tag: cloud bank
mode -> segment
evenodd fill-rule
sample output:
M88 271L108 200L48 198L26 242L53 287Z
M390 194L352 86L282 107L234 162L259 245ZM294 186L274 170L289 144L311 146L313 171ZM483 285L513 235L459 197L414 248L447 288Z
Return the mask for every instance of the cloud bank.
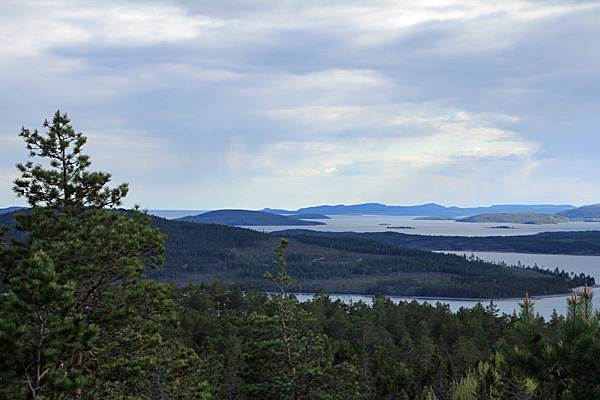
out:
M94 2L64 1L6 1L0 23L0 205L24 204L13 196L10 183L17 177L14 165L28 156L17 135L22 125L34 130L57 109L68 112L76 130L85 132L94 168L111 172L115 182L130 182L131 190L127 206L136 203L151 209L292 208L321 204L376 202L401 205L435 202L446 205L473 206L507 203L567 203L577 205L597 203L600 197L598 148L600 66L596 61L600 52L600 6L597 2L537 1L470 1L278 2L160 2L116 1Z

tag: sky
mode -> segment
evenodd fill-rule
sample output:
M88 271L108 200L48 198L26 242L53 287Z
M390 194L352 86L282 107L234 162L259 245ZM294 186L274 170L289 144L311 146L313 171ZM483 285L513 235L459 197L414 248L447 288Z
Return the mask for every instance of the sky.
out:
M466 207L499 204L570 204L576 206L600 203L600 1L517 1L513 0L281 1L56 1L0 0L0 208L27 203L12 193L12 181L19 176L14 164L29 160L19 133L22 127L44 131L42 124L58 110L67 113L75 130L89 137L83 152L90 155L93 169L112 173L113 186L128 181L131 190L123 205L154 209L202 210L230 208L261 209L265 207L291 209L326 204L354 204L377 202L392 205L437 204Z

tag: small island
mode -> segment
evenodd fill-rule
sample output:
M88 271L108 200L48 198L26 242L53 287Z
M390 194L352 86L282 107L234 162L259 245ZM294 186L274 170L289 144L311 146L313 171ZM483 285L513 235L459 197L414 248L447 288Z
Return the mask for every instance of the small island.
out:
M492 223L500 223L537 224L555 224L573 222L600 222L600 205L593 205L591 206L585 206L564 211L553 214L549 213L523 212L489 213L479 214L464 218L456 219L457 222Z

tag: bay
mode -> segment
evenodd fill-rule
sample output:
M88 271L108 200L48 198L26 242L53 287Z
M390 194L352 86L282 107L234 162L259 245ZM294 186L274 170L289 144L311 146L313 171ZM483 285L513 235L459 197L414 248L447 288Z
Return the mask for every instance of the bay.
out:
M552 225L533 225L497 223L465 223L453 221L416 220L411 216L353 215L332 215L331 219L323 220L327 225L305 227L301 228L319 231L342 232L346 231L363 232L377 232L394 231L410 234L456 236L504 236L531 235L543 232L576 231L600 231L600 222L577 222ZM473 255L483 260L512 265L537 266L553 270L557 267L570 273L590 275L600 282L600 256L582 256L535 254L480 252L449 252L447 253ZM566 300L571 294L533 298L536 312L548 320L555 309L561 315L566 314ZM470 308L479 303L485 306L489 305L490 300L430 299L390 296L391 301L415 301L432 304L440 303L447 304L454 313L462 307ZM512 314L520 310L518 303L523 301L521 297L517 299L494 299L494 303L501 313ZM372 296L345 294L330 294L333 300L339 299L345 302L363 301L371 305ZM259 231L272 232L285 229L297 229L297 226L281 227L248 227ZM595 295L594 304L596 308L600 308L600 289L591 288ZM298 299L304 301L311 299L314 294L297 294ZM389 227L409 227L413 229L390 229Z
M482 252L445 252L447 253L478 257L483 260L499 263L504 262L510 265L519 265L530 266L537 265L549 269L557 268L578 274L582 272L600 281L600 256L584 256L508 253ZM566 315L566 300L571 294L551 296L532 296L535 311L548 320L555 309L558 314ZM448 305L454 313L461 308L471 308L480 302L484 307L490 304L490 299L473 300L434 298L423 298L392 296L388 296L393 302L408 301L416 301L420 303L436 304L438 302ZM492 299L500 313L510 314L519 313L520 309L518 303L522 302L523 298L512 298L508 299ZM339 299L345 303L362 301L368 304L372 304L372 296L345 294L331 294L330 297L334 300ZM594 308L600 308L600 288L592 288L594 295ZM314 294L296 294L299 300L304 301L310 300Z

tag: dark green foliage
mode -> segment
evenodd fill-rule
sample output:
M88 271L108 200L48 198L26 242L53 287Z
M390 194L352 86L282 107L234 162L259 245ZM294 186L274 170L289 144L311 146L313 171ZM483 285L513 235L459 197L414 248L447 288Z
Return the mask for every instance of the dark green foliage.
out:
M496 343L508 327L507 319L498 315L493 306L462 310L453 314L446 305L422 305L415 302L395 303L383 296L376 296L372 306L360 302L348 304L333 300L322 291L310 301L301 304L291 294L283 298L283 313L286 331L284 336L281 321L281 297L251 290L243 293L237 290L227 291L221 282L212 285L188 286L174 294L179 300L182 323L181 335L211 364L210 386L214 389L213 397L219 399L239 398L294 399L295 389L300 398L327 399L415 399L433 392L439 400L452 398L454 384L481 363L493 359ZM484 372L481 376L480 392L494 385L496 391L503 385ZM287 351L285 336L289 339L290 357ZM486 387L484 379L494 381Z
M26 197L28 202L32 207L41 206L58 210L72 217L76 216L89 207L101 208L118 205L128 192L128 184L122 184L112 190L105 186L110 181L111 175L103 172L91 172L87 170L91 163L88 156L81 153L82 148L88 139L80 132L76 132L69 123L68 116L57 111L51 123L46 120L43 125L48 129L47 133L41 135L37 130L33 132L23 127L19 136L23 138L30 153L30 157L40 157L49 161L50 169L45 168L40 164L35 164L31 161L24 164L17 164L17 168L21 174L21 178L15 180L14 190L18 197Z
M211 366L210 384L215 399L246 398L277 399L309 398L314 399L443 399L461 400L498 399L551 399L554 392L557 399L597 399L600 391L600 341L598 337L598 315L591 310L591 296L587 290L569 300L568 316L563 319L557 316L548 322L535 315L528 299L520 317L499 315L494 304L482 305L452 313L447 305L410 302L395 303L381 295L374 296L372 306L361 302L345 304L321 291L309 301L300 304L292 294L283 298L283 311L286 334L281 323L281 297L251 290L243 294L239 289L226 291L222 283L216 282L211 286L188 286L174 293L180 304L183 324L180 332Z
M50 169L30 163L18 166L23 178L15 180L15 191L29 200L31 212L15 214L15 229L26 234L20 239L6 240L0 251L0 397L10 399L115 398L140 398L171 391L166 385L180 389L172 398L186 398L187 394L203 394L202 381L196 378L200 364L192 353L173 342L163 341L160 332L177 321L169 287L144 278L144 271L156 268L161 261L163 234L149 226L149 216L134 210L125 214L103 208L117 206L127 191L127 184L113 189L105 187L111 175L100 172L88 172L89 158L80 152L86 138L73 130L66 115L56 112L52 123L43 123L50 131L45 135L23 129L21 133L32 156L50 160ZM185 378L194 376L193 383Z
M537 267L530 268L516 278L517 269L499 265L477 259L413 249L391 245L360 237L339 237L332 235L299 235L291 237L301 242L359 254L360 262L350 263L295 259L290 272L300 284L309 279L321 279L319 283L332 292L338 291L323 280L333 278L362 278L363 282L359 291L346 289L343 293L353 293L374 294L380 292L389 295L398 295L434 297L489 298L517 296L527 291L538 294L565 293L572 287L594 283L594 278L587 276L572 278L565 272L543 270ZM301 291L314 291L318 288L304 285ZM365 279L368 277L378 277L378 279ZM378 257L367 257L368 253Z
M581 293L574 292L567 302L567 315L563 321L552 321L548 325L534 315L533 302L527 296L523 301L519 318L515 322L512 336L500 345L508 367L518 376L530 378L535 388L528 398L537 399L549 398L556 399L595 399L600 397L600 336L599 331L600 315L593 310L593 293L586 287ZM523 395L528 393L522 386L514 385L516 391Z
M232 227L216 224L201 224L190 222L168 220L163 218L151 217L150 226L157 228L167 237L164 243L166 250L164 256L165 262L160 271L152 272L149 276L166 280L176 279L181 273L210 273L214 271L215 264L234 263L241 258L239 249L259 245L270 237L266 234L248 229Z
M288 230L277 232L272 234L289 237L301 235L335 237L354 237L375 240L379 242L405 247L429 250L510 252L525 253L548 254L595 255L600 255L600 232L596 231L572 232L546 232L533 235L503 236L470 237L460 236L437 236L415 235L396 232L370 233L342 232L321 232L306 230Z
M292 285L291 278L287 273L286 250L289 243L284 238L276 249L278 257L276 264L282 269L274 278L270 272L265 273L265 279L275 284L278 291L265 302L266 315L250 314L251 338L248 344L245 361L247 367L243 369L241 375L246 383L244 391L249 398L275 399L290 398L297 400L304 398L352 399L356 397L356 390L353 390L354 370L348 363L342 362L334 365L332 356L327 354L326 349L330 343L327 337L310 329L314 322L313 317L301 307L296 299L288 294L288 290ZM335 381L343 377L341 382Z
M527 291L537 295L566 292L572 287L595 281L590 277L571 277L563 272L546 271L536 267L520 270L460 256L443 254L396 246L365 238L299 235L290 237L292 245L287 255L290 265L290 272L295 278L296 286L290 290L301 292L314 292L323 286L328 292L347 293L400 295L475 298L506 297L517 296ZM238 280L243 288L253 286L266 289L269 285L262 279L264 271L271 263L268 254L276 240L263 233L217 225L202 225L154 219L168 236L165 271L153 277L184 283L190 280L197 282L211 282L215 279L221 279L229 285Z

